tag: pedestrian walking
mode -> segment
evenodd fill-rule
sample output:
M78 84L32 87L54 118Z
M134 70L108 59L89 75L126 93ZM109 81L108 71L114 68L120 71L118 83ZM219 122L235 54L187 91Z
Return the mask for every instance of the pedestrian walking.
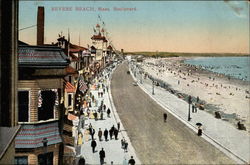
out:
M118 121L117 126L118 131L120 131L120 121L119 123Z
M104 164L105 152L103 149L103 147L99 153L100 159L100 164L103 165Z
M103 119L103 112L101 110L100 117L102 121Z
M198 127L198 131L197 135L200 136L202 135L202 131L201 127Z
M82 145L83 142L82 139L83 136L82 133L79 133L78 136L78 145Z
M112 127L109 131L110 139L111 140L112 140L113 132Z
M104 103L103 107L104 113L106 110L106 105Z
M95 119L96 121L97 119L97 112L95 110L93 114Z
M195 111L195 108L193 104L192 105L192 113L196 112Z
M104 133L105 141L108 141L108 130L106 129L105 128Z
M89 129L92 129L92 124L90 122L89 126Z
M113 131L113 133L115 129L114 124L111 128Z
M133 156L131 156L131 158L128 163L130 165L135 165L135 159L134 161Z
M101 104L98 108L97 112L98 110L98 113L100 113L102 108Z
M85 165L85 160L83 156L81 156L78 162L78 165Z
M95 152L95 148L97 145L97 144L95 140L92 140L91 142L92 152L94 153Z
M108 89L109 89L107 85L106 88L106 89L108 93Z
M194 110L196 114L197 112L197 107L195 105Z
M85 124L85 117L83 113L80 117L81 125L82 130L83 129Z
M81 116L84 112L84 109L81 105L80 110L80 114Z
M90 109L88 108L87 111L87 115L89 119L90 116Z
M102 131L100 127L98 133L99 141L102 141Z
M89 134L92 136L93 129L91 124L90 123L89 127L88 131L89 129Z
M119 133L118 129L115 128L114 131L115 140L118 140L118 133Z
M127 151L128 145L128 143L125 139L124 146L124 152L129 152Z
M107 110L107 114L110 119L110 114L111 112L109 108Z
M91 136L92 140L94 140L95 129L93 127L92 129Z
M122 140L121 138L121 148L124 149L124 148L125 144L124 146L125 141L124 137Z
M105 95L105 88L103 88L103 92Z
M165 113L163 114L164 122L168 121L167 120L167 113Z

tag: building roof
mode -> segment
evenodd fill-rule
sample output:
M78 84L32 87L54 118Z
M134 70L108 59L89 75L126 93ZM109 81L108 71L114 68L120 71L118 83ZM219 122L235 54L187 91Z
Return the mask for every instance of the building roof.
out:
M18 45L28 45L28 44L22 41L18 40Z
M73 53L82 51L87 50L89 49L86 48L81 46L75 45L70 43L70 50L69 51Z
M98 35L94 35L90 38L93 40L101 40L105 41L106 40L105 36L102 36L100 32Z
M65 91L68 93L75 93L76 91L76 89L70 82L64 81L65 87Z
M97 49L93 46L91 46L91 49L95 49L95 50Z
M47 138L48 142L47 145L58 144L56 143L61 143L62 141L61 137L59 133L58 122L56 121L53 122L36 124L32 124L22 125L20 130L15 139L15 148L34 148L43 147L43 142L41 141L45 138Z
M112 50L113 49L111 45L110 45L106 48Z
M66 38L65 40L65 36L58 36L60 37L56 40L59 41L64 41L68 42Z
M2 157L5 153L9 147L11 143L14 139L17 133L20 128L20 126L15 126L17 127L0 127L0 161Z
M69 54L71 58L71 61L79 61L81 59L79 58L75 55L73 54L75 53L70 52Z
M18 53L19 67L26 67L49 68L64 68L69 64L69 60L62 50L63 49L53 46L37 46L23 45L19 45L18 49Z

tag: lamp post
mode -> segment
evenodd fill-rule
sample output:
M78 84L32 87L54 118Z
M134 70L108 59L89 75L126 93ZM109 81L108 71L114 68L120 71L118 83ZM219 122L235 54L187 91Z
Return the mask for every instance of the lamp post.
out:
M44 161L45 165L47 165L47 145L48 141L47 138L43 138L42 143L43 143L44 151Z
M191 97L189 94L188 101L189 105L188 110L188 121L192 120L191 119L190 114L190 106L192 102Z
M152 80L152 95L156 94L154 92L154 80Z
M141 71L141 78L140 76L141 80L141 84L143 84L142 80L143 78L143 73Z
M136 77L137 66L135 64L134 75Z

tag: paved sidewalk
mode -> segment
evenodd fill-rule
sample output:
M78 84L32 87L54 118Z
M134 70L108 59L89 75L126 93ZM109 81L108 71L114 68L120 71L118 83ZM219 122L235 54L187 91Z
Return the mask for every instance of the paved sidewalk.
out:
M103 91L102 87L98 90L98 89L91 88L90 91L94 96L97 101L97 106L91 101L92 107L88 108L93 112L98 110L102 100L105 106L106 104L106 111L103 112L103 120L95 120L91 112L90 117L89 119L86 114L85 121L85 128L81 130L83 137L83 143L80 150L81 150L80 155L85 158L86 164L100 164L99 151L103 148L106 156L104 160L105 164L111 164L112 161L114 165L123 164L125 165L124 160L126 159L127 161L133 156L137 164L141 164L135 153L134 149L131 144L117 113L112 100L110 88L110 79L105 79L102 77L105 86L108 85L109 87L108 93L105 87L105 92L102 97L98 97L98 91ZM108 131L114 125L115 128L117 128L117 122L120 122L120 131L118 135L118 140L115 140L114 135L112 141L108 134L108 141L105 141L104 135L102 137L102 141L99 141L98 134L99 128L101 128L102 132L107 128ZM94 137L97 144L94 154L92 151L91 142L91 137L88 130L90 122L95 131ZM128 143L128 152L125 152L121 145L121 139L124 138ZM110 108L111 112L110 117L107 116L107 109ZM98 82L96 78L95 83L97 86ZM98 112L98 118L101 116ZM104 72L105 76L107 72Z
M152 95L152 83L149 79L141 79L141 75L137 71L136 75L137 79L133 74L131 74L134 79L138 82L139 87L145 91L149 95L160 105L176 117L182 122L186 124L190 128L196 132L197 132L197 128L196 123L202 123L203 130L203 134L202 138L206 139L208 141L226 154L230 157L235 160L239 163L245 163L250 162L250 137L246 131L242 131L233 126L229 123L225 121L216 118L212 115L204 111L200 110L196 113L191 113L191 118L192 118L190 122L187 121L188 115L188 103L178 98L164 89L160 87L154 87L154 95ZM138 81L140 80L142 80L142 83Z

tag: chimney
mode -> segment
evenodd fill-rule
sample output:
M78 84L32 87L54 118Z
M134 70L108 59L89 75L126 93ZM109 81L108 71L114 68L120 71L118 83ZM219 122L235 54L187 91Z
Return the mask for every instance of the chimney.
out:
M39 6L38 8L37 19L37 45L43 45L44 43L44 7Z

